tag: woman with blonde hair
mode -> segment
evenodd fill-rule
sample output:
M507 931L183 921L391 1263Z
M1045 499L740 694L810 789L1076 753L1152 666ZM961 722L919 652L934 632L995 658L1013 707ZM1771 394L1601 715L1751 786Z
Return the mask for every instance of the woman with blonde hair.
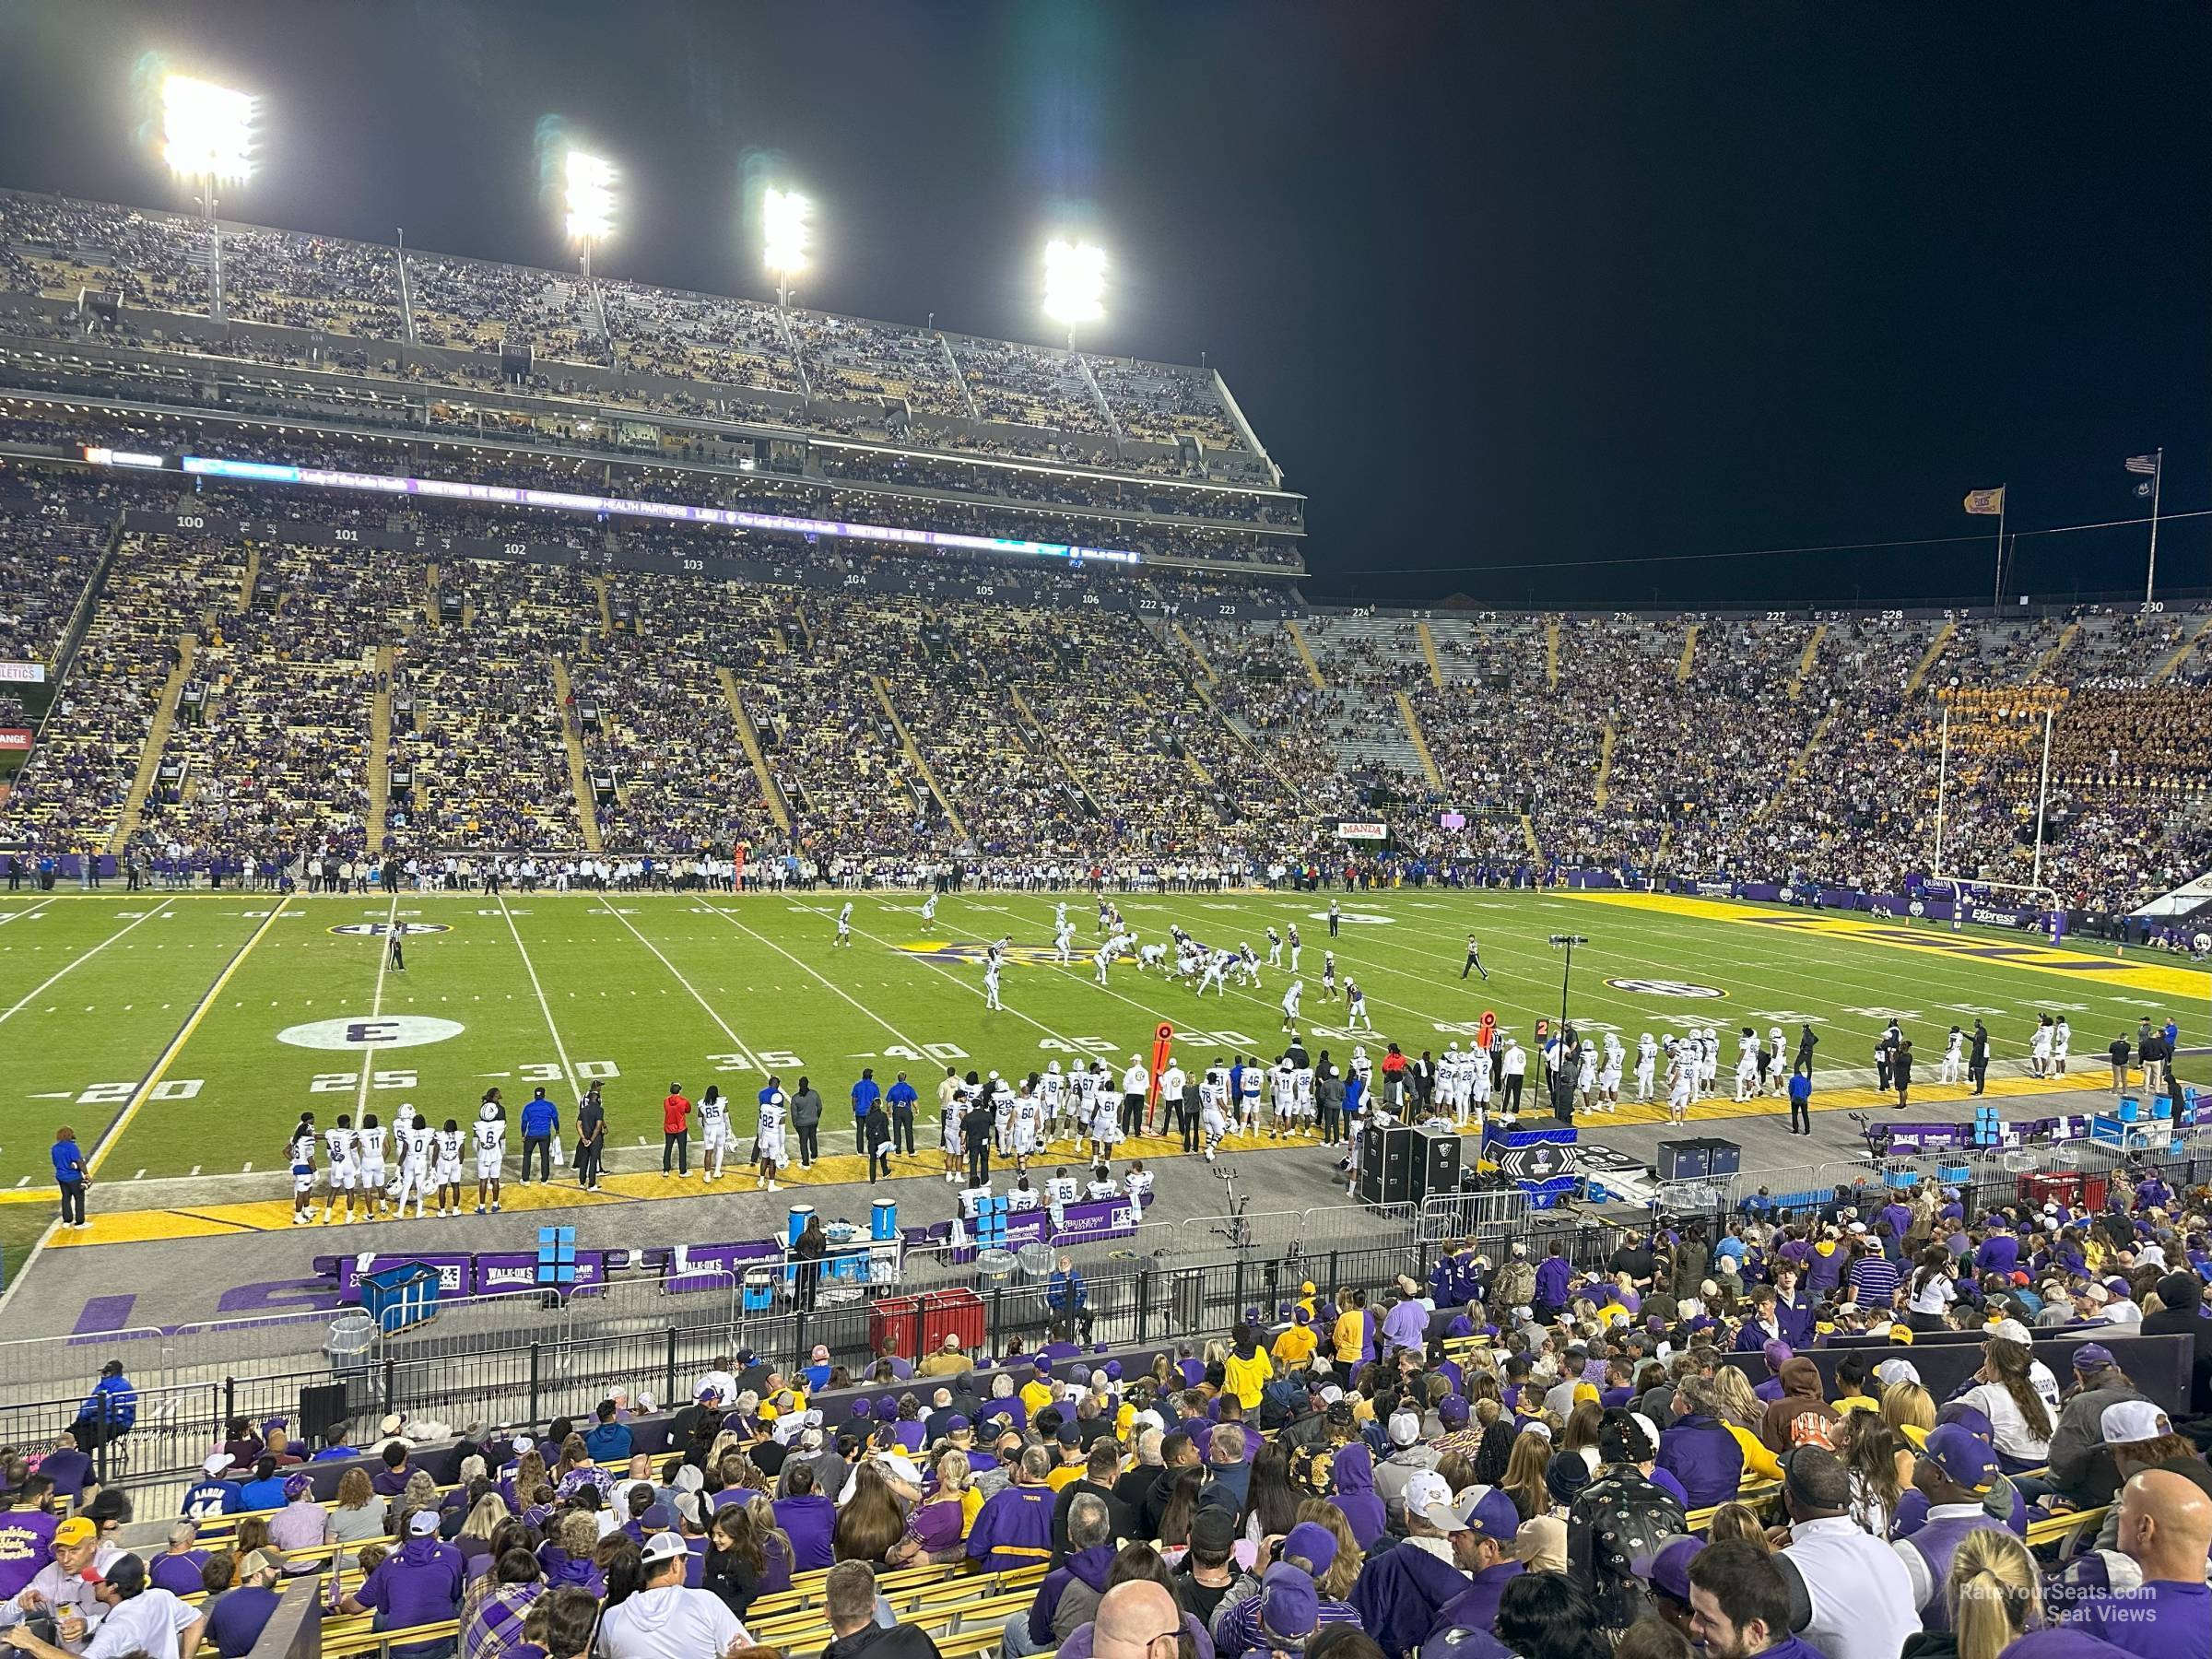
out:
M386 1536L382 1506L376 1503L374 1491L366 1469L358 1466L347 1470L340 1480L335 1502L326 1523L325 1542L342 1546L371 1542Z
M1753 1543L1763 1552L1771 1553L1766 1529L1754 1509L1741 1502L1733 1501L1718 1506L1713 1512L1709 1530L1709 1542L1714 1544L1734 1540Z
M454 1542L463 1556L466 1570L472 1573L489 1571L495 1560L491 1551L492 1539L501 1523L510 1518L510 1512L504 1501L495 1490L487 1490L475 1503L463 1522Z
M764 1490L747 1497L744 1507L751 1520L768 1564L756 1592L763 1595L780 1594L791 1588L795 1559L794 1547L776 1519L771 1499Z
M528 1507L537 1488L547 1484L546 1461L535 1446L518 1454L514 1474L500 1482L501 1494L516 1513Z
M1936 1410L1933 1399L1927 1390L1917 1382L1900 1380L1886 1385L1881 1392L1880 1414L1883 1421L1913 1447L1921 1446L1936 1425Z
M1594 1476L1600 1461L1597 1447L1599 1431L1604 1413L1597 1398L1583 1399L1575 1405L1566 1425L1559 1445L1559 1450L1575 1452L1583 1456Z
M1764 1420L1765 1403L1759 1400L1747 1375L1735 1366L1723 1364L1717 1369L1710 1388L1716 1418L1737 1441L1742 1453L1742 1478L1780 1481L1783 1473L1778 1457L1764 1442L1759 1431Z
M1301 1524L1310 1522L1324 1527L1335 1541L1335 1556L1329 1569L1313 1582L1319 1594L1339 1600L1347 1599L1364 1562L1364 1553L1360 1548L1341 1509L1323 1499L1306 1499L1298 1506L1297 1520Z
M1500 1487L1512 1499L1523 1521L1548 1512L1551 1501L1544 1475L1554 1447L1548 1435L1531 1432L1525 1429L1515 1438Z
M1941 1600L1923 1609L1924 1631L1905 1641L1901 1659L1936 1659L1948 1645L1959 1659L1994 1659L2012 1643L2044 1622L2040 1570L2024 1543L2014 1535L1993 1524L1970 1531L1960 1539L1952 1557Z
M935 1489L908 1513L903 1535L888 1558L894 1567L922 1563L954 1564L961 1558L965 1541L983 1501L973 1484L970 1458L954 1448L942 1453L935 1464Z

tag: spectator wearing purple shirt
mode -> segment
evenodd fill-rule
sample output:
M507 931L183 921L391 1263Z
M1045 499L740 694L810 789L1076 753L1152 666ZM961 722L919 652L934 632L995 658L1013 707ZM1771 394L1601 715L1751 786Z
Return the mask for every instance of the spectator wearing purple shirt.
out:
M405 1630L455 1618L465 1582L465 1562L459 1550L437 1538L439 1522L435 1510L423 1510L409 1517L406 1539L374 1569L359 1587L342 1601L339 1610L349 1613L373 1612L378 1630ZM449 1638L393 1648L394 1659L444 1659L454 1652L454 1639Z
M1429 1311L1416 1297L1400 1290L1382 1324L1383 1352L1385 1359L1402 1349L1409 1349L1417 1355L1423 1353L1429 1320Z
M371 1477L371 1489L380 1496L394 1497L403 1492L413 1471L406 1463L406 1446L394 1442L387 1445L382 1454L382 1467Z
M1535 1271L1535 1312L1541 1317L1547 1317L1567 1308L1571 1281L1571 1267L1562 1253L1563 1246L1556 1241L1550 1246L1550 1253Z

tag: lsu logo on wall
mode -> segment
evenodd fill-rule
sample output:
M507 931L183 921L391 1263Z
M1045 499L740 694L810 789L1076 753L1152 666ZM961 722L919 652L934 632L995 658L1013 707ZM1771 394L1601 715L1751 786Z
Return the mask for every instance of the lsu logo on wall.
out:
M390 930L386 923L375 922L335 925L326 930L331 934L343 936L360 936L380 937L385 935ZM449 924L407 923L406 936L441 934L451 931Z
M1631 994L1691 999L1723 999L1727 994L1722 989L1688 982L1663 979L1609 978L1604 982L1607 986Z
M930 961L944 963L982 963L988 954L989 945L982 942L913 942L895 947L899 951ZM1034 966L1058 965L1057 952L1050 947L1015 945L1006 947L1002 959L1018 964Z

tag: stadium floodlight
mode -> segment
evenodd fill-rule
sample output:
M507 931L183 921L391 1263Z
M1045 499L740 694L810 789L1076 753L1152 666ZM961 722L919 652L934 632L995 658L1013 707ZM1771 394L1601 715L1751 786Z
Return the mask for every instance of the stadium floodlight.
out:
M1063 239L1054 239L1044 249L1044 315L1067 327L1069 349L1073 350L1075 324L1102 318L1106 259L1102 250L1088 242L1071 243Z
M777 278L779 303L788 306L790 276L807 268L811 202L799 194L771 187L765 191L762 200L763 253L765 268Z
M251 175L253 135L256 100L252 95L182 75L165 76L160 87L163 160L176 176L202 187L204 209L211 218L216 211L215 185L242 182Z
M610 235L613 228L615 171L607 161L571 147L566 154L563 165L567 234L582 245L584 274L589 276L594 246Z

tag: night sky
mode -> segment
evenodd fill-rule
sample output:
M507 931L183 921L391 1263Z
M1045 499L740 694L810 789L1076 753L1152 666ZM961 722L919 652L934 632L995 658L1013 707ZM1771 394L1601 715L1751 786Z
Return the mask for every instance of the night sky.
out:
M1083 345L1220 368L1291 485L1311 493L1311 595L1416 604L1451 594L1578 604L1988 599L1993 522L1961 514L1967 488L2009 483L2017 530L2137 516L2123 457L2164 444L2167 512L2212 509L2212 10L2202 5L1371 4L728 3L0 0L0 182L159 206L176 199L134 125L133 69L144 54L265 95L263 171L225 210L270 224L538 264L564 260L554 208L537 191L537 134L549 115L622 169L620 227L602 270L717 291L768 293L740 208L746 177L782 179L817 200L818 261L799 300L831 310L1038 341L1037 250L1052 231L1082 229L1111 253L1110 316ZM2020 537L2018 585L2041 597L2141 587L2145 529ZM2212 583L2206 518L2162 525L2159 569L2175 585ZM1889 549L1763 552L1955 536Z

